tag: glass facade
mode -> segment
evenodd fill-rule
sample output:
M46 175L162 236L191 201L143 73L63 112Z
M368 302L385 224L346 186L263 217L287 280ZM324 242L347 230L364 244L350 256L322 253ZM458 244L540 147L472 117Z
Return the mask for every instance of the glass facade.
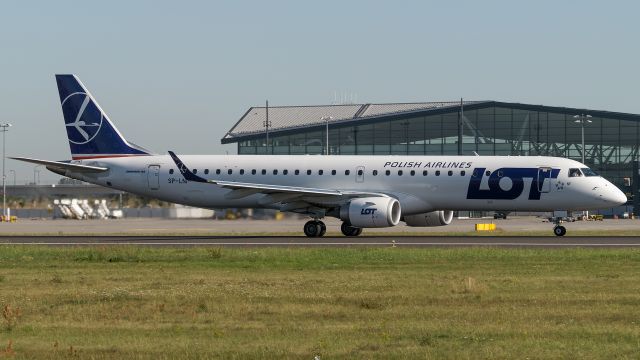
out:
M582 161L582 144L581 125L572 114L525 110L517 108L491 106L483 108L465 110L460 122L460 111L411 117L388 117L383 122L379 119L348 125L333 124L329 126L329 153L337 155L441 155L472 154L487 155L558 156ZM626 120L594 116L584 122L585 156L586 164L627 192L631 192L627 184L633 176L633 162L637 160L640 134L640 121L634 119ZM298 132L280 136L276 131L269 138L269 147L265 137L238 142L238 154L321 154L325 152L326 132L315 127L312 131L302 129Z

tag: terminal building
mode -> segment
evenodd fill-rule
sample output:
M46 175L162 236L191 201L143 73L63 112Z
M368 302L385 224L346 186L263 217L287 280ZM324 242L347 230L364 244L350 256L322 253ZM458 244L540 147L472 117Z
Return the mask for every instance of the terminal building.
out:
M638 216L640 206L638 166L640 137L640 115L606 111L491 101L458 101L454 102L442 102L303 106L251 107L226 134L221 140L223 144L237 143L238 154L319 154L346 155L465 155L552 156L568 158L583 162L625 191Z

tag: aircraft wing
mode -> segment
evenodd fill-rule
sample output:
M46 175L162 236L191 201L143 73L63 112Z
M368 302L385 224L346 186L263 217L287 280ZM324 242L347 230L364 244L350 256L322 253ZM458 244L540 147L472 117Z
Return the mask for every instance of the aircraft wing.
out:
M104 167L91 166L87 165L74 164L66 162L56 161L43 160L23 157L8 157L8 158L21 161L42 165L46 166L47 168L51 168L61 170L68 170L76 172L84 173L88 173L103 172L108 171L108 168Z
M317 206L345 203L348 199L360 197L388 197L388 195L380 193L344 190L301 187L269 184L251 183L217 180L207 180L191 172L185 164L171 151L168 152L176 164L181 173L187 181L191 181L210 184L214 184L226 188L234 190L225 196L229 199L236 199L255 194L261 194L270 195L260 202L267 203L272 203L279 202L285 204L289 204L286 210L292 210L291 206L298 206L303 207L311 205Z

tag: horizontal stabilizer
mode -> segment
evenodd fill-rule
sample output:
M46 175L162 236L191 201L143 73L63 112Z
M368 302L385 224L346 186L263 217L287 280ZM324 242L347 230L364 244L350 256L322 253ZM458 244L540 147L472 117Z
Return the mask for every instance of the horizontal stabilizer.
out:
M9 157L10 159L32 163L46 166L47 168L51 168L63 170L68 170L76 172L89 173L104 172L109 170L105 167L89 166L87 165L73 164L66 162L43 160L30 158L20 157Z

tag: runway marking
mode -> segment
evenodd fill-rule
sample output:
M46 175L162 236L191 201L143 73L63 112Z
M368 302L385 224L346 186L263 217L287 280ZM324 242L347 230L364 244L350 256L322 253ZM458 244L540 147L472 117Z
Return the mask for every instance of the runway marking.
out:
M208 245L233 246L394 246L488 246L531 247L640 247L640 243L533 243L493 242L489 243L463 242L409 242L405 243L377 242L288 242L119 242L115 241L113 242L0 242L0 245L77 245L81 246L100 245L139 245L162 246L204 246Z

